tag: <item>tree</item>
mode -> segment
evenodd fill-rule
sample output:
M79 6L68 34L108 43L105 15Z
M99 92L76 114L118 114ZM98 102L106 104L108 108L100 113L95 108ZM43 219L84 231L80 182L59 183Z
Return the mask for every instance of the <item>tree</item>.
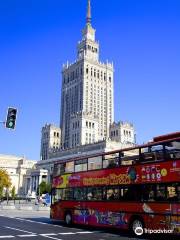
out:
M16 195L15 191L15 187L14 185L11 191L11 195L12 199L15 199L15 195Z
M0 186L0 199L2 199L3 195L3 187Z
M51 185L50 184L45 182L46 181L42 181L39 186L38 189L40 195L48 193L52 192L51 191Z
M2 169L0 169L0 198L4 197L3 196L3 191L5 187L6 189L6 190L10 188L11 184L11 181L9 176L6 170Z
M47 192L48 193L50 194L51 192L51 184L49 183L48 182L46 186Z

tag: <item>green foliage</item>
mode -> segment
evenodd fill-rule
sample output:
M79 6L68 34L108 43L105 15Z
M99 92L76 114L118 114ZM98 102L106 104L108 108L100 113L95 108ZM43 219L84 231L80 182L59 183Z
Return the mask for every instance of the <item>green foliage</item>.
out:
M6 170L2 169L0 169L0 200L3 196L4 188L6 188L6 195L8 199L8 191L11 185L11 181L9 176Z
M42 195L43 194L50 193L51 191L51 185L50 184L43 181L42 181L39 186L38 189L38 194Z
M0 199L4 198L3 197L3 188L4 187L0 186Z
M14 185L11 191L11 195L12 199L15 199L16 194L15 193L15 187Z
M50 195L51 191L51 184L49 183L47 183L47 193L49 193Z
M11 181L9 176L6 170L2 169L0 169L0 198L4 197L3 196L3 190L4 188L9 189L11 185Z

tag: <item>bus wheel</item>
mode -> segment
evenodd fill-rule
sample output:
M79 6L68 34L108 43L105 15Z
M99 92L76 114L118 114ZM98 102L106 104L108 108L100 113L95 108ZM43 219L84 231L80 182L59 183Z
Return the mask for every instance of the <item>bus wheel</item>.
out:
M144 224L143 220L142 220L139 218L134 218L131 223L130 225L130 229L131 233L135 234L136 235L140 235L138 236L143 235Z
M66 225L71 225L72 223L72 217L71 212L70 214L69 212L65 214L65 221Z

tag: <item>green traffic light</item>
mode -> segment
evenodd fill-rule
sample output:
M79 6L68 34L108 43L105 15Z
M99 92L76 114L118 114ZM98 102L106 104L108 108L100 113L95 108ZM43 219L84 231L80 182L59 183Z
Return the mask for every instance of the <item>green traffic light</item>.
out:
M9 127L13 127L13 122L9 122Z
M16 119L17 109L13 108L8 108L7 116L6 121L6 125L5 123L6 128L13 129L15 129L16 121Z

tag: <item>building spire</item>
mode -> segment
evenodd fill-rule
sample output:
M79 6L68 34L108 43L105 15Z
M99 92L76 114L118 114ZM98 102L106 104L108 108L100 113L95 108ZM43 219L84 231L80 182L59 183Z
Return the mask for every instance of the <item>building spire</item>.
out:
M91 24L91 4L90 0L88 0L87 14L86 22L87 24Z

